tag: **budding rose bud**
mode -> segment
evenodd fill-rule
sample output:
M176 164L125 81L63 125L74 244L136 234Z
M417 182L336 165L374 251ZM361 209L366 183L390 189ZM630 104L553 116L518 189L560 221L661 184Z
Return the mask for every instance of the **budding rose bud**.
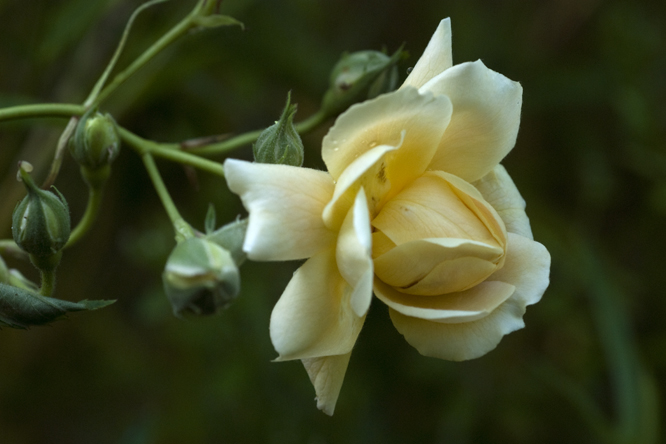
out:
M325 95L322 106L328 115L335 115L343 111L354 103L375 97L380 94L394 90L397 84L398 73L395 65L403 56L402 50L399 50L391 57L381 52L368 50L349 54L345 53L332 70L329 89Z
M12 221L12 232L14 240L18 246L28 253L38 257L44 257L56 254L64 247L70 237L70 219L68 206L64 198L60 193L56 195L50 192L39 189L22 167L20 173L27 190L28 194L15 208Z
M288 94L287 102L279 121L266 129L261 133L253 147L255 161L261 163L282 164L300 167L303 163L304 153L304 148L300 136L294 127L293 120L297 107L296 105L290 105L290 94Z
M184 312L191 312L198 315L214 314L218 309L227 307L237 295L240 289L240 278L238 269L230 253L216 243L200 238L189 238L177 244L167 261L163 275L163 282L166 294L170 301L175 314L179 315Z
M105 166L111 164L118 154L120 149L120 140L115 121L109 113L104 115L97 113L91 116L84 116L78 124L74 136L70 141L69 149L72 155L80 166L95 170Z

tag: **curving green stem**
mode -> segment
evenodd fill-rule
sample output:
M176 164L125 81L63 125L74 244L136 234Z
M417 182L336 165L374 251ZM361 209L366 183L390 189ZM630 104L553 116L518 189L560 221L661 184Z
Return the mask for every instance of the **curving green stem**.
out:
M50 270L46 271L40 271L41 279L41 283L40 294L47 297L51 295L55 287L56 274L54 270Z
M173 225L176 235L176 240L180 241L186 238L195 236L192 228L182 217L178 211L162 179L152 156L148 151L141 155L145 168L162 203Z
M257 140L263 130L257 130L241 134L225 141L189 150L190 152L201 155L208 155L221 154L251 143ZM296 131L300 134L305 134L311 131L323 123L329 117L321 108L319 111L303 121L295 124Z
M64 248L69 248L79 241L90 229L92 227L101 207L103 191L103 187L95 187L89 186L89 193L87 205L85 212L83 216L77 225L72 231L67 243Z
M53 117L70 118L73 116L79 116L83 114L85 109L82 105L70 104L48 103L42 104L35 104L14 106L0 109L0 122L20 119Z
M193 25L193 20L199 8L198 4L192 11L145 51L125 69L115 76L113 80L95 97L92 106L96 106L100 103L114 91L118 87L149 61L180 37L184 35Z

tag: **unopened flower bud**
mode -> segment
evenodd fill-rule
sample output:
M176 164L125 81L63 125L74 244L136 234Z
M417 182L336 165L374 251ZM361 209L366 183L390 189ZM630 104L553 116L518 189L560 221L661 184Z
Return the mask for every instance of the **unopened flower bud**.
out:
M191 237L177 244L168 258L163 275L163 282L166 293L174 312L177 316L185 312L189 312L199 315L213 314L220 309L228 306L238 294L240 289L240 278L238 269L230 253L219 245L203 238Z
M395 65L404 56L401 48L392 57L381 52L369 50L356 52L351 54L345 53L332 70L329 89L324 97L322 106L328 116L337 115L353 104L393 90L397 84L397 69Z
M266 129L261 133L253 147L255 161L260 163L283 164L294 166L300 166L303 164L304 152L304 147L301 139L293 124L293 119L298 106L290 104L290 94L289 92L285 107L279 121Z
M70 151L75 160L83 167L94 170L101 168L112 163L119 153L120 149L120 138L117 129L116 122L110 114L105 114L95 113L90 116L84 115L78 124L74 135L70 141Z
M60 193L56 194L38 188L23 167L20 170L22 180L26 187L28 194L15 208L12 221L12 232L14 240L19 247L31 255L38 257L50 257L59 252L66 244L70 235L70 219L68 206L64 198Z

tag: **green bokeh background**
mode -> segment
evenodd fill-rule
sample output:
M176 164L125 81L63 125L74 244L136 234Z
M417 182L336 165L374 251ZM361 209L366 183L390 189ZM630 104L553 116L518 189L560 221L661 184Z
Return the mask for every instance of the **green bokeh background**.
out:
M248 263L242 267L242 295L230 309L215 317L182 320L174 318L161 288L160 272L174 241L170 224L135 153L125 148L115 165L99 222L81 244L66 252L60 268L56 296L65 299L118 299L114 306L27 331L0 330L0 444L83 443L407 443L658 443L666 378L666 234L666 2L618 0L452 0L422 1L386 0L225 0L221 10L246 23L245 31L230 27L192 34L173 45L116 92L104 107L124 126L148 139L170 141L263 128L278 118L288 90L299 105L297 120L314 113L327 86L328 73L343 51L406 47L412 57L400 66L402 78L421 53L441 18L452 18L454 64L478 59L524 86L523 113L517 145L504 162L526 200L536 239L548 246L553 258L551 284L542 301L528 309L525 329L506 336L494 352L463 364L422 357L393 329L386 307L375 300L354 352L334 417L316 410L313 390L300 362L276 363L268 332L269 313L298 263ZM0 0L0 106L42 102L82 102L112 53L126 21L138 0ZM43 178L64 122L56 119L0 123L0 238L10 237L11 211L24 192L14 178L18 159L30 160ZM201 230L209 201L216 206L219 220L229 220L245 211L220 178L199 172L194 181L181 166L160 161L159 167L183 215ZM174 0L147 11L138 19L120 66L126 65L189 10L194 1ZM83 213L87 191L69 157L56 184L68 198L74 221ZM326 127L304 137L307 167L324 168L318 152ZM7 258L9 263L36 279L29 265ZM248 147L233 155L248 158Z

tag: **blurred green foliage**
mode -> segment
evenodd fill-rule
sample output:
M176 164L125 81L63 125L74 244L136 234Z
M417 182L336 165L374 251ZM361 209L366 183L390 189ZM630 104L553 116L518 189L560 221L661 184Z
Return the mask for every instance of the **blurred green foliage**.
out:
M169 141L263 128L275 121L289 89L300 108L296 121L316 112L331 69L343 51L397 49L404 41L412 56L401 72L417 59L441 18L452 17L454 63L482 58L485 64L524 86L523 118L517 145L504 162L527 201L535 236L553 252L552 282L541 303L527 309L525 329L505 337L496 350L475 361L452 363L419 356L392 327L385 305L374 303L354 352L334 417L328 418L315 408L313 388L299 362L277 364L267 331L271 309L298 264L246 263L242 269L242 293L232 307L217 317L181 320L173 317L159 281L164 262L174 243L171 227L136 154L125 149L114 166L99 222L81 244L66 252L59 270L57 296L64 299L118 299L114 306L29 331L0 330L0 442L11 444L64 443L134 444L153 443L552 443L657 443L666 381L666 274L663 270L666 242L666 2L655 0L563 0L527 1L453 0L421 1L225 0L221 11L242 21L247 29L223 28L192 34L166 50L115 93L104 107L120 124L149 139ZM42 102L82 102L109 59L137 0L0 0L0 106ZM43 176L64 122L55 120L2 123L0 132L0 237L9 238L11 213L22 192L14 177L17 160L29 160ZM243 212L239 200L226 189L223 179L199 172L194 179L179 165L158 163L183 216L202 230L208 202L214 203L221 223ZM119 67L127 64L189 10L194 2L175 0L148 10L137 20ZM67 159L56 185L69 200L74 221L83 213L87 191L72 160ZM322 168L318 151L325 128L304 137L306 166ZM35 277L29 266L6 257L8 263ZM250 147L233 154L250 158Z

